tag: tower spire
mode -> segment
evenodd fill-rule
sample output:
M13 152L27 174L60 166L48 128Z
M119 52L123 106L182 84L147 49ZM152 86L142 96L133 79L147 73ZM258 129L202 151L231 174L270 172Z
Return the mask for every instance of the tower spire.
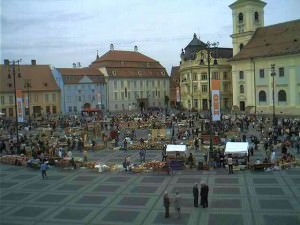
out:
M99 59L98 51L97 49L97 54L96 59Z

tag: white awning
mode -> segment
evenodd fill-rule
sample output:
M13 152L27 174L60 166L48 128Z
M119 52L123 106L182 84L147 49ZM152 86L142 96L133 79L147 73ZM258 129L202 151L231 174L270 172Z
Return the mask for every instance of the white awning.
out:
M177 152L175 151L182 152L186 152L187 149L186 145L167 145L166 153L167 152Z
M248 154L249 143L247 142L228 142L226 143L225 154Z

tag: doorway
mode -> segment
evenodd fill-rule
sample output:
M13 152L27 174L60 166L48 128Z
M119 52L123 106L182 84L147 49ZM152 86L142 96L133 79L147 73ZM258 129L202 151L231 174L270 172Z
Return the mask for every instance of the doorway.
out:
M245 102L244 101L240 101L240 111L245 111Z

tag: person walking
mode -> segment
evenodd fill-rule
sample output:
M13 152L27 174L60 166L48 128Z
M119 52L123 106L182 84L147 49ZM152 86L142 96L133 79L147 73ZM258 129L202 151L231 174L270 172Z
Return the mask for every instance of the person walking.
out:
M196 182L193 187L193 191L194 203L194 207L198 207L199 194L199 190L198 185Z
M229 172L229 174L233 174L233 162L232 155L229 155L227 161Z
M208 185L204 182L202 182L201 187L200 196L201 194L201 205L204 207L202 208L207 208L208 206L208 195L209 189Z
M276 157L275 152L273 148L271 155L271 163L275 163L275 161Z
M177 218L180 218L181 216L181 197L178 191L177 191L175 196L174 203L175 210L177 211Z
M169 213L170 201L168 194L168 193L166 190L163 198L163 202L165 210L165 218L169 218L170 217Z
M40 166L41 173L42 175L42 179L43 179L47 178L48 180L47 173L46 173L48 166L47 164L44 160Z

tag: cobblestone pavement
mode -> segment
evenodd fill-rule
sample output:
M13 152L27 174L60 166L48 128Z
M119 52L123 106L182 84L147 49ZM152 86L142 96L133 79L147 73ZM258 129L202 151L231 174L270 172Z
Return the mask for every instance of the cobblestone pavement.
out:
M0 225L25 225L29 224L50 225L68 224L111 225L132 225L136 224L147 225L177 224L194 225L300 225L300 167L287 170L272 172L261 172L241 171L229 176L224 168L208 171L185 170L176 172L172 177L165 174L131 174L123 172L114 173L110 172L100 173L87 169L70 170L66 169L51 168L48 172L49 179L42 181L40 171L26 168L0 164ZM171 198L175 197L175 191L179 191L182 196L182 217L178 220L175 215L175 210L171 206L171 218L165 220L162 202L162 196L165 190L169 191ZM210 187L209 198L209 208L193 208L192 187L195 182L200 183L201 179L206 181ZM118 152L101 151L88 156L99 159L103 162L121 162L125 155L129 155L133 161L138 161L138 151ZM160 159L161 151L147 151L147 159ZM195 157L201 157L197 153Z

